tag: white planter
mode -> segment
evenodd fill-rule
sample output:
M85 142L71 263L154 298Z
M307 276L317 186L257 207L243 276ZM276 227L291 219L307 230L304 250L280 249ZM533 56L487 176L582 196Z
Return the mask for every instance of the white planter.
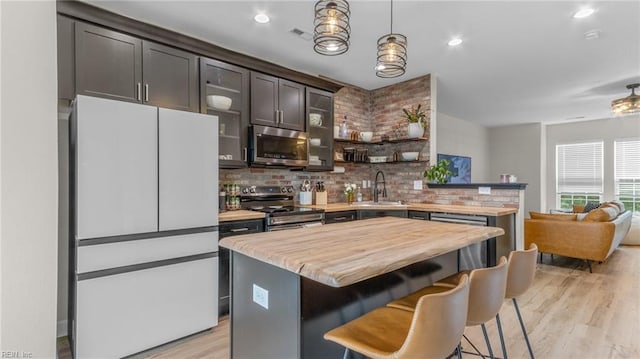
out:
M424 129L421 125L420 123L409 123L408 126L408 137L411 138L418 138L422 137L424 133Z

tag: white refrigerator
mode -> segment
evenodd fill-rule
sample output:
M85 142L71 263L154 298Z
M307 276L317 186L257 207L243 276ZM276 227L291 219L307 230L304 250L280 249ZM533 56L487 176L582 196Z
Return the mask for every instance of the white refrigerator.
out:
M70 130L70 209L70 284L69 333L75 358L117 358L136 353L217 325L218 271L218 117L86 96L78 96L74 102Z

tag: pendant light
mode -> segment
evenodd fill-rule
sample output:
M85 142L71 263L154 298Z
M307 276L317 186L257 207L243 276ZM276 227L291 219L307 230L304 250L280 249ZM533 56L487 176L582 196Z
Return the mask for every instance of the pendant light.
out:
M393 0L391 0L391 22L390 33L379 38L377 42L377 63L375 68L377 76L383 78L391 78L398 77L404 74L406 70L407 58L407 39L405 35L393 33Z
M315 7L314 30L314 50L319 54L331 56L339 55L348 51L350 43L350 26L349 22L350 12L349 3L345 0L321 0L316 2Z
M625 86L626 88L631 90L631 94L627 97L619 99L612 101L611 108L612 112L617 115L620 114L629 114L633 113L640 112L640 95L635 95L635 89L640 87L640 83L636 83Z

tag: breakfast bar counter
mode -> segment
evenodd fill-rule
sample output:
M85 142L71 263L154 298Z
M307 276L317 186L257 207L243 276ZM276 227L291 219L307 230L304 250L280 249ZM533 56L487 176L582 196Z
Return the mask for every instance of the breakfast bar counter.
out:
M340 358L343 348L322 338L325 332L380 306L458 271L459 250L473 244L485 241L489 243L505 232L500 228L412 220L403 218L386 217L291 230L242 235L221 239L220 245L231 250L231 358ZM490 265L495 262L495 246L487 244L494 252L486 254L486 262Z
M236 252L332 287L342 287L448 253L478 242L504 234L502 228L464 225L387 217L285 231L280 231L223 238L220 245Z

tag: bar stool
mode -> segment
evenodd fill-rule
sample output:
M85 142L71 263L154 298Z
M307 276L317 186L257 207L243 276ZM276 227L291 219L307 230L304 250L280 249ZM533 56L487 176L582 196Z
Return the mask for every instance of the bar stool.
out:
M332 341L345 347L344 358L346 358L350 349L373 359L428 358L441 359L451 354L458 345L464 332L469 295L469 281L467 276L462 276L457 286L453 288L438 289L430 294L425 295L417 300L415 312L386 307L376 309L339 327L333 329L324 334L324 339Z
M506 257L501 257L497 265L489 268L475 269L470 272L469 279L470 284L469 297L469 308L467 313L466 326L481 326L490 357L494 358L493 351L488 336L485 323L495 317L499 312L503 302L506 288L508 263ZM421 293L431 291L436 287L448 288L461 277L466 276L466 273L457 273L440 281L435 283L433 286L424 288L405 297L387 304L388 307L412 311L416 308L417 299L421 297ZM499 326L499 333L501 338L501 342L503 342L501 327Z
M525 293L533 283L536 269L536 259L538 252L537 244L531 243L528 250L520 251L512 251L509 256L508 272L505 298L512 300L520 324L530 355L531 359L535 358L517 302L516 298Z

